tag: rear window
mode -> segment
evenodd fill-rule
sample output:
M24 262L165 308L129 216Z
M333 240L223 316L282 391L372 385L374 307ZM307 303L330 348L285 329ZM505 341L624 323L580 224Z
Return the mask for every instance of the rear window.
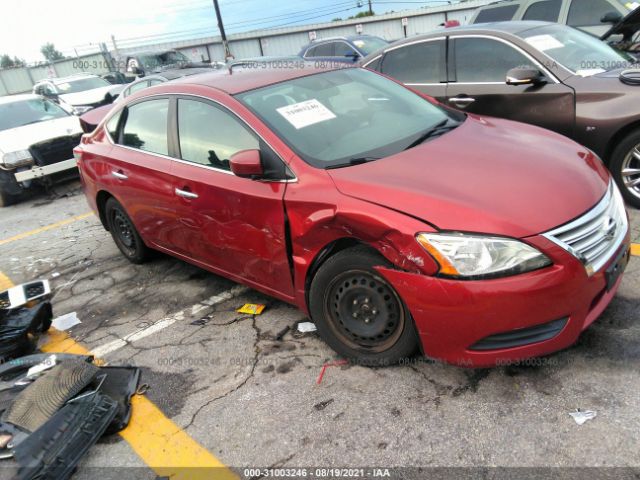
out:
M562 4L562 0L546 0L534 3L526 10L523 16L523 20L531 20L553 22L557 22L559 17L560 11Z
M511 5L497 7L487 8L479 12L478 15L474 21L474 23L483 23L503 21L507 21L512 19L519 7L519 4Z

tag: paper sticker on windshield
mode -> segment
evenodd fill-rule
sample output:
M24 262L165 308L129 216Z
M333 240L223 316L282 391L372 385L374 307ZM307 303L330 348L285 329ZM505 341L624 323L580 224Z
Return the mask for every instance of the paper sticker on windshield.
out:
M555 38L547 34L539 35L526 38L526 41L535 48L541 51L551 50L564 47L564 44L559 41Z
M306 101L283 107L277 109L277 112L281 115L291 124L297 129L299 129L328 120L336 118L335 114L316 99Z

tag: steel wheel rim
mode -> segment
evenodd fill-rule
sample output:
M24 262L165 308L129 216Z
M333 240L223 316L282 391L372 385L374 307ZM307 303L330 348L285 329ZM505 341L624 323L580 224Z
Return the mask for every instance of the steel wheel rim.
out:
M129 220L121 211L115 210L113 214L113 223L115 230L115 232L121 244L130 252L134 252L136 247L136 242L133 230L133 226Z
M406 317L403 305L397 294L385 280L364 270L350 270L340 274L333 279L326 291L324 305L325 315L333 332L344 343L355 349L366 349L373 353L385 351L396 343L404 330Z
M638 198L640 198L640 144L637 144L626 156L622 164L621 172L622 180L627 190L633 195Z

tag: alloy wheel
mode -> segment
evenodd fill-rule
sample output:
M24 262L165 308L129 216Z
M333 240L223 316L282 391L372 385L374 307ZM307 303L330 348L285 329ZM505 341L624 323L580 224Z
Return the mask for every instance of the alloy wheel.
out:
M621 175L625 186L630 193L636 197L640 198L640 144L638 144L627 154L622 163Z

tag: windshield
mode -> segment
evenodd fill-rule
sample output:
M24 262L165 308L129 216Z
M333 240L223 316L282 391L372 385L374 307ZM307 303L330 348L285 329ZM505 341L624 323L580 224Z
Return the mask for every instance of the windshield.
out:
M80 78L76 80L70 80L66 82L56 84L57 89L59 90L60 94L65 94L76 93L99 88L112 85L104 79L97 77L89 77L87 78Z
M306 162L319 168L333 168L377 159L395 154L410 147L436 127L441 128L443 124L457 124L463 117L436 106L404 87L375 73L361 69L344 69L304 77L244 93L236 96L260 117Z
M532 46L548 55L553 60L579 75L588 76L615 69L628 67L632 60L628 55L612 48L607 44L595 37L576 29L560 25L550 25L527 30L520 33L521 37Z
M188 63L189 59L182 53L175 51L170 51L161 54L149 55L140 55L138 58L145 70L151 70L166 66L174 65L182 63Z
M366 56L388 45L388 42L380 38L374 37L368 37L360 39L354 40L352 43Z
M32 99L7 103L0 104L0 131L21 127L27 125L55 119L69 116L69 114L56 104L46 99L36 99Z

